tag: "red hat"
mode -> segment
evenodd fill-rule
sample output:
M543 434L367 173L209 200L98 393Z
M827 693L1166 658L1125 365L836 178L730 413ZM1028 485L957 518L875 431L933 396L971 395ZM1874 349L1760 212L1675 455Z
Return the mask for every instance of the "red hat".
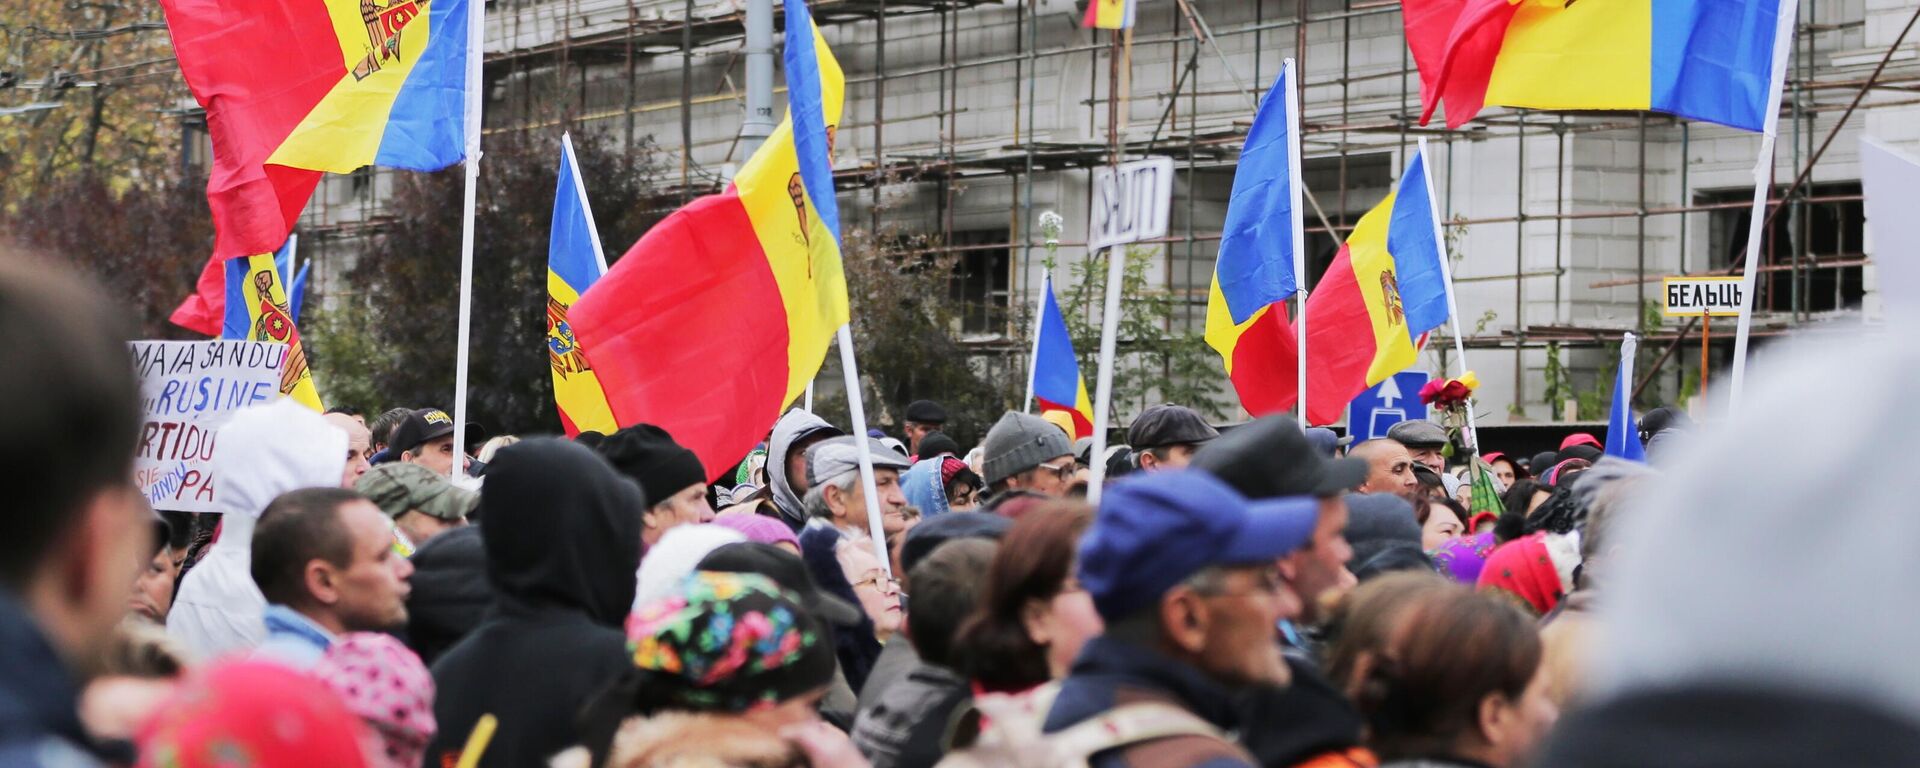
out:
M1577 445L1592 445L1596 447L1602 447L1603 445L1596 437L1588 433L1574 433L1563 440L1558 449L1562 451Z
M212 768L216 766L247 765L257 768L366 768L367 732L358 719L321 681L277 664L258 661L241 661L216 665L187 680L139 734L139 768Z

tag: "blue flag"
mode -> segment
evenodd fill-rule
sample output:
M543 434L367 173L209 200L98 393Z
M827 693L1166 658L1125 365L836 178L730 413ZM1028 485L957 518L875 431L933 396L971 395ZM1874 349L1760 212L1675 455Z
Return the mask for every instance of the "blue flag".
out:
M304 293L307 283L312 263L310 260L302 265L299 271L290 282L289 292L290 314L296 324L300 322L302 311Z
M1416 152L1396 188L1387 237L1389 251L1393 257L1396 283L1405 314L1405 324L1411 341L1418 345L1420 336L1446 322L1449 317L1446 282L1443 275L1441 259L1445 258L1438 236L1437 209L1430 194L1429 176L1423 152Z
M1263 308L1290 297L1300 290L1295 273L1296 239L1301 227L1297 116L1289 108L1293 86L1290 67L1285 67L1259 108L1241 152L1228 205L1216 267L1216 279L1234 325L1245 322Z
M1645 454L1631 403L1634 383L1633 364L1637 348L1637 337L1629 332L1623 341L1610 412L1609 423L1604 453L1609 456L1640 462L1645 462Z
M789 110L801 181L820 218L838 242L842 234L830 162L831 138L827 132L820 71L815 50L814 27L805 3L801 0L785 0L784 62L788 84Z

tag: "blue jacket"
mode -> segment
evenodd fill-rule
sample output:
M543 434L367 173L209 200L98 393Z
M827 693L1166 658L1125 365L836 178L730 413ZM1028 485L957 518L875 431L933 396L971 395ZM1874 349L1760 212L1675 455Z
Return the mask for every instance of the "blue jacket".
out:
M0 659L6 660L0 664L0 766L59 768L101 765L99 749L86 735L77 715L77 689L62 660L13 594L0 589Z
M1194 667L1131 644L1104 636L1088 641L1063 682L1044 726L1044 732L1055 733L1123 704L1152 701L1171 704L1194 714L1227 734L1237 730L1238 720L1232 692ZM1201 736L1175 736L1096 753L1089 762L1095 768L1250 768L1255 765L1246 751L1233 742Z

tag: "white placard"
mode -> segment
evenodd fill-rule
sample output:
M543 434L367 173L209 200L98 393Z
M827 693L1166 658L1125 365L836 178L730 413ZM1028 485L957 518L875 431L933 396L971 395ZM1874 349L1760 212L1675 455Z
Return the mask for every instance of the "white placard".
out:
M215 486L211 465L215 432L237 409L268 401L280 396L281 374L288 347L285 343L216 340L208 341L136 341L129 344L140 383L144 415L135 456L135 481L155 509L197 512L214 511Z
M1736 317L1741 314L1742 306L1741 298L1742 280L1741 276L1675 276L1663 278L1663 314L1668 317Z
M1163 237L1167 234L1174 173L1173 158L1160 156L1121 164L1116 167L1103 166L1093 169L1091 211L1089 219L1088 248L1095 251L1117 245Z

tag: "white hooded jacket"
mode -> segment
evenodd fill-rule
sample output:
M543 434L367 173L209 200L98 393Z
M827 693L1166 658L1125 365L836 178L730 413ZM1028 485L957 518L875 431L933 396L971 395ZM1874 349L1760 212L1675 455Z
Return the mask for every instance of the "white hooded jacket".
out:
M349 436L309 409L286 397L271 403L239 410L218 432L212 460L219 510L223 515L221 536L204 558L190 570L179 589L166 623L169 633L198 657L209 659L256 646L266 635L261 619L266 603L250 574L251 540L255 522L268 503L284 492L304 488L338 486L344 473Z

